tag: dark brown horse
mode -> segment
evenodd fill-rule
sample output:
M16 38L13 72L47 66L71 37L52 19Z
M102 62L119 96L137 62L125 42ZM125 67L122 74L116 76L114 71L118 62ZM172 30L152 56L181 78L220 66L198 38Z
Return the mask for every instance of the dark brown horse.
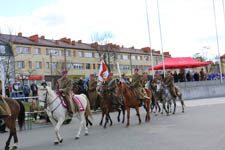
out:
M9 106L12 115L11 116L3 117L3 119L6 125L9 129L10 130L8 139L5 146L5 150L9 150L10 146L9 148L10 142L12 137L14 137L14 144L12 148L13 149L17 149L18 147L18 139L16 129L16 120L18 117L18 123L21 131L23 126L25 118L25 109L23 103L19 102L21 101L14 100L10 98L5 98L6 101ZM0 96L0 100L2 100L2 96Z
M131 89L126 83L122 82L117 82L118 89L117 92L117 96L118 96L122 95L123 97L125 107L127 111L127 124L126 126L127 128L130 124L130 108L135 108L137 115L139 119L139 124L141 124L141 119L140 115L139 108L141 101L137 99L137 98L135 90ZM150 107L151 103L152 93L151 91L145 88L145 90L147 94L150 99L144 99L144 107L146 111L146 113L145 122L150 121Z
M99 125L102 125L104 117L105 115L105 122L104 127L105 129L109 120L110 122L110 127L112 124L113 123L109 113L113 111L114 111L114 109L118 111L118 115L117 119L119 123L120 121L120 119L121 109L123 113L123 118L122 123L124 123L125 112L125 108L124 105L119 105L114 108L113 109L113 105L112 101L115 100L116 97L113 98L113 95L109 93L112 92L108 90L108 86L107 82L106 82L102 84L101 92L102 100L101 104L102 106L102 118Z

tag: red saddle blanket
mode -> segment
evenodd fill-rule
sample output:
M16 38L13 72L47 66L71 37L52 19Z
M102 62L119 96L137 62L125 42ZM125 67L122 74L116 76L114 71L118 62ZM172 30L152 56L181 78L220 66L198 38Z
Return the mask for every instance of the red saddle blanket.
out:
M85 110L79 98L73 93L72 94L72 98L75 103L76 103L79 108L81 112L85 111ZM67 106L64 93L57 91L56 92L56 93L59 97L61 101L63 107L67 109Z

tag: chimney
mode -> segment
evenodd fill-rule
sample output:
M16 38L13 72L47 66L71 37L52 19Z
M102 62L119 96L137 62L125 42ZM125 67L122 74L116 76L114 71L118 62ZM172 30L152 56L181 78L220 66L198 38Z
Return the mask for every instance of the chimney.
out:
M78 40L78 43L81 44L82 44L82 40Z
M59 40L56 40L56 44L59 45Z
M18 35L18 37L22 37L22 32L19 32Z
M30 36L29 39L34 42L37 43L39 42L38 35L37 33L36 35Z
M134 49L134 46L132 46L131 49Z
M71 43L71 39L67 39L66 37L59 39L63 42L70 44Z
M171 53L167 52L162 53L167 56L170 56L170 54Z
M160 50L156 51L155 52L155 53L160 54Z
M75 45L75 41L72 41L72 45Z
M43 40L45 40L45 36L43 34L40 38Z
M147 53L151 52L150 51L150 47L145 47L141 49L143 50L143 51Z
M95 43L91 43L91 47L96 48L97 50L98 46L98 43L96 41Z

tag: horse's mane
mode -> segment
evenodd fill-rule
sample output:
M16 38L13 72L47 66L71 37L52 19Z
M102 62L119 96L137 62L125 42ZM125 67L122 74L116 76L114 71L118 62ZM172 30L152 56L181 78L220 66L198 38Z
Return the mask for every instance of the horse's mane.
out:
M133 90L129 85L124 82L121 83L125 86L126 90L126 92L132 93L130 94L134 96L136 97L136 96Z

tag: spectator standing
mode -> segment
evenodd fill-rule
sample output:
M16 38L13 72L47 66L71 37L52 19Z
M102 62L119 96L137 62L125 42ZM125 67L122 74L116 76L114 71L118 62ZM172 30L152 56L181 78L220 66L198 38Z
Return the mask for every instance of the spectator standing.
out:
M31 85L32 96L37 96L38 90L38 88L34 80L33 83Z
M186 73L186 78L189 83L191 80L191 75L189 70L187 74Z
M19 97L19 92L21 91L21 87L20 84L16 78L15 81L16 82L14 82L12 87L13 91L13 96L15 97Z
M203 68L201 68L200 74L201 80L205 80L205 74Z
M197 81L199 81L199 73L197 72L195 72L194 76L194 80Z
M175 71L173 75L174 79L174 82L178 82L178 75L176 71Z
M30 86L29 88L28 83L24 83L26 84L23 86L23 92L25 97L29 97L30 93ZM25 99L26 103L28 100L29 99Z

